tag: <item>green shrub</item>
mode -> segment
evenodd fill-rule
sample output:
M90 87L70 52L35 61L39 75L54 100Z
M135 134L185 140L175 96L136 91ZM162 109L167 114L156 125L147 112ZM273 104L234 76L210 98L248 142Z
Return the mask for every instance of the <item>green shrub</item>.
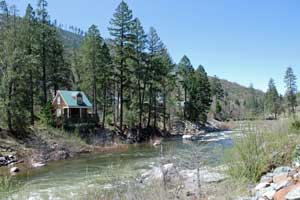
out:
M55 125L54 114L54 108L51 102L52 101L48 101L44 107L42 108L41 113L41 118L42 122L48 126L53 126Z
M287 164L290 164L296 144L299 139L297 135L293 134L289 134L288 127L283 123L277 121L271 125L266 123L262 125L255 125L248 129L243 131L242 137L236 138L234 140L234 147L225 153L228 163L229 168L228 172L233 178L240 179L247 179L248 181L255 182L259 180L261 176L274 168L274 167Z
M299 133L300 131L300 120L296 119L296 120L291 121L289 127L291 132L292 131Z

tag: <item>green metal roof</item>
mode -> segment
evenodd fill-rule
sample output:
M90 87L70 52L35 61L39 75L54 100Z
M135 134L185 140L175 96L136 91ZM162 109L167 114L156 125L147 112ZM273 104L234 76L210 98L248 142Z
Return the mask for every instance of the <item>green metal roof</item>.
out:
M92 107L92 105L88 98L87 97L84 92L80 91L72 91L62 90L57 91L60 93L62 97L66 104L70 107L84 106L85 107ZM73 97L76 97L78 94L79 92L82 95L83 103L79 105L77 102L76 98Z

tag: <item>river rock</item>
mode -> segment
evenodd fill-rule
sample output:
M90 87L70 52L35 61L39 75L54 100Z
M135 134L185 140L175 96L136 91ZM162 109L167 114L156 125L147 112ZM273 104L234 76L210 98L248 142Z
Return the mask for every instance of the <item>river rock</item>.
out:
M263 194L262 196L268 199L272 200L276 192L276 190L275 190L271 187L268 191Z
M57 150L59 151L55 151L53 155L53 160L64 160L70 157L70 155L68 151L64 150Z
M277 174L288 173L291 169L291 168L287 166L281 166L283 167L277 167L273 172L276 176L276 174L279 175Z
M45 166L45 163L41 163L37 162L38 163L32 163L32 167L37 168L39 168Z
M276 191L277 191L290 185L290 182L288 180L284 180L286 181L283 181L277 184L275 184L275 187L274 187Z
M259 183L255 188L255 190L260 190L268 186L270 186L270 183L268 182L261 182L263 183Z
M273 178L274 174L272 173L267 173L267 174L261 177L260 182L266 182L270 183L273 182Z
M300 192L299 188L291 190L286 196L285 195L286 200L300 200Z
M6 162L6 158L4 157L0 157L0 165L4 165Z
M161 141L157 140L159 141L155 141L153 144L153 146L157 146L161 145Z
M184 135L183 134L182 139L192 139L193 136L191 135Z
M293 175L293 179L296 181L300 181L300 173L297 173Z
M16 173L20 171L19 168L15 167L13 167L10 169L10 173L13 173L11 174Z
M178 177L178 174L176 169L173 163L168 163L170 164L166 164L161 167L154 167L150 170L142 174L140 182L145 183L149 183L156 180L162 180L164 175L165 177L165 181L171 182L175 177Z
M288 176L288 172L282 172L284 173L279 173L275 175L274 174L273 181L275 183L279 183L284 181L287 180Z

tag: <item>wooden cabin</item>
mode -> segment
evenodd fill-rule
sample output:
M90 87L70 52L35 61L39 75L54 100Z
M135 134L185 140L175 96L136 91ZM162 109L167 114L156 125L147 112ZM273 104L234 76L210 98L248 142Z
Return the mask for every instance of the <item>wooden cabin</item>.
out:
M92 105L91 103L83 91L76 91L58 90L52 102L55 109L55 114L57 118L62 117L69 119L85 119L89 118L92 114Z

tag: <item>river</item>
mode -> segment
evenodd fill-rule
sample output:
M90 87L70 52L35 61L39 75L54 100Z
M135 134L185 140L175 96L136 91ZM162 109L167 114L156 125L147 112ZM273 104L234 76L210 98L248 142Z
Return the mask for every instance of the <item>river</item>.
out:
M84 155L76 158L63 161L53 162L42 168L31 170L20 176L18 178L21 183L22 187L12 195L12 199L48 200L49 199L53 200L68 199L75 199L84 190L108 190L115 187L120 187L125 184L130 180L135 180L140 174L153 167L158 165L162 157L176 163L183 168L192 168L191 162L192 158L192 152L197 152L197 155L200 155L201 165L214 166L219 165L223 158L224 149L231 148L233 144L231 138L233 132L219 132L209 134L204 139L197 141L191 141L179 139L165 140L162 143L162 147L154 147L149 144L129 145L127 149L120 152L108 153L103 153Z

